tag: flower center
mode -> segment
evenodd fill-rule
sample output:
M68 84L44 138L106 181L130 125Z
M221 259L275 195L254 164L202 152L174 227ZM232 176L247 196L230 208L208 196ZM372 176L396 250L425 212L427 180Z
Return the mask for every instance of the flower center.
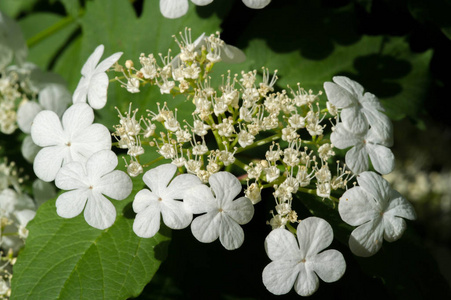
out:
M223 212L223 209L221 208L218 209L219 212Z
M70 147L71 146L71 142L70 141L66 143L66 146Z
M160 201L162 201L164 200L160 197L159 196L158 201L162 202Z
M307 262L306 261L306 259L304 258L300 261L303 263Z
M92 191L93 187L92 185L88 187L90 188L88 189L91 189Z

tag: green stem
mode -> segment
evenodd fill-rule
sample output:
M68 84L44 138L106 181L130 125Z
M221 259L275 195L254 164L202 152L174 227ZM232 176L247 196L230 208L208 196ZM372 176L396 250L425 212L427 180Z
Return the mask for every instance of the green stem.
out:
M159 161L163 160L165 158L162 156L159 157L150 162L141 166L143 166L144 169L144 167L148 167Z
M235 157L234 165L238 166L240 168L245 171L246 171L246 164L241 161Z
M277 134L270 136L266 138L253 143L247 147L243 148L239 148L236 152L237 153L243 152L243 151L251 149L271 142L276 140L280 139L281 135L282 135L281 133L277 133Z
M71 16L67 16L56 23L45 29L27 40L27 44L28 48L30 48L34 46L43 40L62 29L77 20L75 18ZM81 11L80 10L79 17L83 15L84 13L85 12Z
M286 224L287 229L295 235L297 234L297 230L288 222Z
M309 189L300 187L298 191L303 192L301 193L311 194L316 196L317 195L316 190L312 189ZM329 199L333 201L338 203L339 201L340 200L332 196L329 196Z

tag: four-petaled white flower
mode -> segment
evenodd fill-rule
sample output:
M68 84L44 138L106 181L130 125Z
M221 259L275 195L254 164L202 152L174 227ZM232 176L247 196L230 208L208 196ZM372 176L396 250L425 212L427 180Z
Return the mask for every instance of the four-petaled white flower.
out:
M55 112L46 110L39 112L33 122L31 129L31 135L35 144L43 148L39 152L35 158L33 167L36 175L41 179L48 182L54 180L57 173L63 164L72 161L85 161L94 153L98 151L111 148L111 137L107 128L101 124L92 124L94 119L94 114L92 108L88 105L84 103L77 103L68 108L62 117L61 121Z
M338 208L341 218L347 223L353 226L358 226L351 234L349 241L349 247L354 254L359 256L366 257L373 255L381 248L383 239L392 242L400 238L406 228L406 223L403 218L413 220L417 217L411 204L400 194L396 191L390 188L389 183L380 176L373 172L365 172L358 175L357 179L359 186L354 187L346 191L340 199Z
M87 99L90 106L95 109L100 109L105 106L107 99L107 90L109 82L108 76L105 72L122 56L122 52L115 53L99 63L99 61L104 51L104 46L100 44L90 56L82 68L81 72L82 76L73 95L73 103L84 102L85 104Z
M132 181L126 173L118 170L114 170L118 163L117 156L110 150L102 150L95 153L85 162L74 161L64 165L57 174L55 180L55 185L62 190L69 190L58 197L56 201L57 214L64 218L72 218L80 214L84 210L84 215L85 219L90 226L99 229L105 229L111 226L114 222L116 218L116 211L114 206L104 195L117 200L123 200L131 193L132 187Z
M197 176L188 174L182 174L177 176L171 181L177 171L177 167L172 164L164 164L146 172L143 177L143 181L150 189L143 189L136 194L133 204L133 209L137 214L133 226L133 230L138 236L146 238L153 237L158 231L160 227L160 218L162 217L165 224L172 229L182 229L187 227L192 220L192 214L187 207L185 203L176 199L184 199L186 190L194 186L200 185L201 181Z
M239 248L242 244L244 240L244 232L240 225L248 223L252 218L254 213L254 209L251 201L245 197L241 197L235 200L234 199L241 191L242 187L239 181L235 176L228 172L218 172L210 176L209 181L211 189L204 185L199 185L192 188L186 192L184 201L194 214L205 214L197 217L191 224L192 233L198 240L204 243L211 243L219 237L221 243L226 249L231 250Z
M382 174L387 174L394 170L395 163L394 156L391 150L386 146L389 146L375 131L374 127L372 127L366 132L359 134L354 134L346 130L346 129L343 123L338 123L334 128L334 130L331 135L331 141L334 146L340 149L344 149L353 146L346 154L345 159L347 166L356 174L358 174L368 170L369 166L368 157L370 158L374 168L376 171Z
M388 146L391 146L393 142L393 130L391 120L383 113L384 109L375 95L368 92L364 93L364 88L358 83L344 76L335 76L332 80L336 83L328 82L324 82L324 88L329 101L337 108L341 109L340 117L346 129L350 132L356 134L361 134L367 131L369 125L375 129L377 133Z
M338 251L333 249L320 252L330 245L333 239L333 232L331 227L325 220L315 217L310 217L301 221L297 228L297 234L298 244L294 235L287 230L279 228L272 231L267 237L265 241L265 246L268 257L273 261L264 268L262 277L264 284L269 291L274 294L279 295L288 293L294 285L295 291L302 296L308 296L313 294L319 287L318 275L324 282L334 282L341 278L345 271L346 267L345 261L342 254Z
M160 10L163 16L167 18L172 19L178 18L186 14L188 10L189 4L188 0L160 0ZM257 9L261 9L267 6L272 0L242 0L245 5L250 8ZM194 4L200 6L204 6L209 4L213 2L213 0L191 0Z

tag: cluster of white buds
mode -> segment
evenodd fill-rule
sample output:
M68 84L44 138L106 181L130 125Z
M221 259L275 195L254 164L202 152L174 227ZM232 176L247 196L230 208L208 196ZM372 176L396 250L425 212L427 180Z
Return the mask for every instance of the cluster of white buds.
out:
M183 95L192 105L192 120L178 118L178 111L167 101L155 111L147 110L148 114L137 119L137 110L119 114L120 121L114 134L119 148L127 149L131 160L126 165L130 176L137 176L155 161L141 162L141 156L150 148L175 165L181 173L188 173L198 181L211 184L214 190L223 185L216 181L233 168L242 184L246 185L244 192L247 199L255 205L262 200L262 189L272 188L276 209L271 211L272 218L267 222L274 230L266 239L276 247L278 243L272 238L292 241L294 237L284 229L292 232L313 230L316 224L321 224L323 231L332 233L330 225L320 218L310 218L300 221L293 205L298 193L316 195L320 200L339 212L344 222L357 225L355 209L378 211L374 220L381 229L386 225L379 215L388 220L391 216L383 214L384 203L393 199L378 199L371 179L380 183L379 188L387 189L386 183L374 173L365 171L369 169L368 155L376 171L385 174L393 169L393 155L387 147L392 144L392 126L377 98L369 93L363 94L363 86L345 77L334 77L335 83L325 83L328 102L319 98L323 93L304 90L298 82L297 89L280 90L276 91L277 69L271 77L268 69L245 71L233 75L230 71L222 75L222 85L214 86L210 73L215 63L242 55L220 40L219 34L207 36L202 35L192 43L191 32L188 28L180 40L175 38L181 53L175 57L159 55L163 65L159 65L153 54L139 57L142 67L138 72L129 59L124 67L118 67L128 81L121 83L131 94L144 84L156 85L162 94ZM356 255L367 256L374 254L380 248L379 237L372 243L362 245L354 243L358 236L350 240L350 248ZM282 293L278 286L273 284L278 271L270 263L263 275L265 285L271 292ZM337 254L335 258L340 270L332 281L337 280L344 273L345 265L343 256ZM346 164L336 159L335 147L341 149L353 148L346 153ZM256 157L251 151L261 147L270 144L263 157ZM407 211L406 218L415 219L413 210L406 204L398 209ZM369 199L375 198L361 207L353 207L363 195ZM206 197L188 193L188 203ZM192 230L200 241L206 241L197 229ZM314 291L308 291L298 291L302 295L311 295ZM357 179L359 186L354 182L349 190L348 185L353 179ZM337 121L330 126L326 123L332 119ZM294 257L301 263L307 258ZM373 202L378 203L378 207L370 206ZM227 249L237 248L228 244ZM362 228L372 231L363 224Z
M6 72L6 70L0 70L0 132L6 134L12 134L17 128L17 110L18 102L22 97L22 93L20 92L19 77L14 71Z

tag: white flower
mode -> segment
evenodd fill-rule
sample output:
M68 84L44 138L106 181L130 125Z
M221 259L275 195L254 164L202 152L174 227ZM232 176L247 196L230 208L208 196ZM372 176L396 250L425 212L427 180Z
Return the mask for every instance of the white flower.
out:
M68 108L62 117L61 121L53 111L42 111L35 117L31 130L31 135L35 144L43 148L39 152L35 158L34 163L34 170L37 176L41 179L48 182L54 180L56 174L63 164L72 161L85 161L94 153L100 150L111 148L111 137L108 130L104 125L98 124L92 124L94 119L93 109L84 103L77 103Z
M245 197L241 197L235 200L234 199L240 192L242 188L238 179L230 173L226 172L218 172L210 176L209 181L211 189L205 185L201 185L191 188L186 192L184 200L194 214L205 214L198 217L191 223L191 229L194 236L200 241L204 243L209 243L214 241L219 237L221 243L226 249L231 250L239 248L242 244L244 240L244 233L239 224L243 225L249 222L252 218L254 213L254 209L251 201Z
M359 256L366 257L373 255L380 249L383 239L392 242L400 238L406 228L406 224L404 218L413 220L417 217L411 204L400 194L396 191L390 188L389 183L380 176L373 172L364 172L357 176L358 186L352 188L346 191L340 199L338 208L341 218L347 223L353 226L358 226L351 234L349 241L349 247L354 254Z
M172 164L164 164L146 172L143 177L143 181L150 189L143 189L136 194L133 204L133 209L137 214L133 226L133 230L138 236L146 238L153 237L158 231L160 227L160 214L163 218L163 222L170 228L175 229L182 229L187 227L190 223L192 219L192 214L188 209L185 203L176 199L184 199L186 190L194 186L201 184L200 180L196 176L188 174L182 174L177 176L171 181L177 171L177 167Z
M355 134L346 130L343 123L338 123L331 135L331 141L334 146L340 149L345 149L352 146L354 147L346 152L345 160L347 165L356 175L369 169L368 155L375 170L382 174L388 174L393 170L395 165L394 156L391 150L386 146L390 145L380 137L375 131L374 127L372 127L366 132L359 134Z
M277 295L285 294L289 292L293 286L296 292L302 296L310 296L318 289L319 285L318 275L324 282L334 282L341 278L345 271L346 267L345 261L342 254L336 250L328 250L318 253L330 245L333 239L333 232L331 227L325 220L315 217L310 217L301 221L297 228L297 235L298 243L292 233L284 229L275 229L268 235L265 241L265 246L268 257L273 261L263 269L263 283L270 292Z
M188 10L189 5L188 4L188 0L160 0L160 10L163 16L167 18L173 19L178 18L186 14ZM259 9L263 8L269 4L272 0L243 0L243 3L250 8ZM204 6L210 4L214 0L191 0L194 4L200 6Z
M56 175L55 184L60 189L69 191L60 195L56 201L57 214L64 218L72 218L80 214L84 210L84 217L88 224L94 228L103 229L110 227L114 223L116 216L116 211L114 206L104 195L117 200L123 200L131 193L132 187L131 179L122 171L114 170L118 163L116 155L111 150L102 150L93 154L85 163L75 161L65 164Z
M344 76L335 76L332 80L336 83L328 82L324 82L324 88L329 101L337 108L341 109L340 116L346 129L351 132L357 134L364 133L368 128L368 124L375 128L377 133L388 146L391 146L393 142L393 130L391 120L382 112L384 110L376 96L368 92L363 93L364 89L360 84Z
M82 68L81 72L82 76L74 93L73 98L73 103L84 102L88 99L89 105L95 109L100 109L105 106L107 99L107 91L109 80L105 72L122 56L122 52L115 53L99 63L99 61L104 51L104 46L100 44L90 56Z

